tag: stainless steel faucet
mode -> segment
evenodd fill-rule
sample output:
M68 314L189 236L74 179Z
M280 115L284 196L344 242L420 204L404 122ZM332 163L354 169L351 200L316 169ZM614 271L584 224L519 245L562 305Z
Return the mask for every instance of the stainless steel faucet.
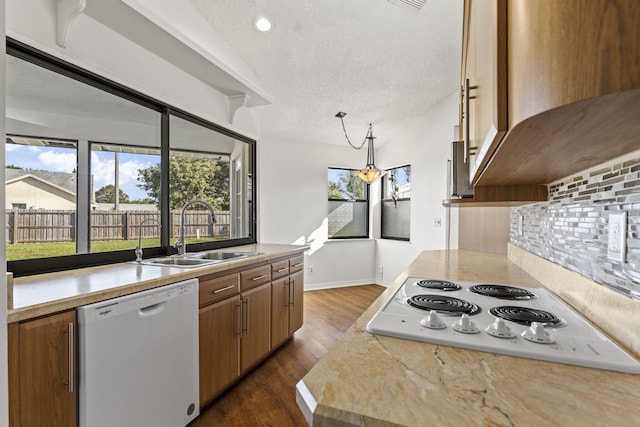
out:
M212 224L216 222L215 220L215 216L213 207L207 202L203 200L193 200L188 202L182 207L180 219L180 232L178 240L174 243L174 247L178 250L178 255L184 255L185 251L185 234L184 230L185 226L185 213L188 207L194 204L198 203L202 204L208 208L211 213L211 220Z
M162 226L159 221L154 218L145 218L140 222L139 227L139 231L138 244L135 250L136 260L139 264L142 261L143 251L141 247L142 230L142 226L145 222L150 221L155 221L161 229L163 227Z

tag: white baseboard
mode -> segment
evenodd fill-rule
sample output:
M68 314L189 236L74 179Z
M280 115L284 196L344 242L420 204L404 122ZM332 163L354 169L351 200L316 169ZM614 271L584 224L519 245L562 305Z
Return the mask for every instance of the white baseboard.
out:
M327 289L364 285L377 284L381 286L388 287L388 284L371 282L371 280L349 280L351 281L339 282L335 282L312 284L305 284L304 289L305 291L309 291Z

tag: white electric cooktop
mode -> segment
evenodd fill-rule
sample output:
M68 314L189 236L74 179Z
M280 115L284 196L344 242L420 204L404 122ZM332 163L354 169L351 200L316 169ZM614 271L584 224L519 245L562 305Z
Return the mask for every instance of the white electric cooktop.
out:
M567 364L638 374L640 373L640 362L603 334L566 303L546 288L526 288L500 284L475 283L410 277L373 317L366 327L369 333L487 352Z

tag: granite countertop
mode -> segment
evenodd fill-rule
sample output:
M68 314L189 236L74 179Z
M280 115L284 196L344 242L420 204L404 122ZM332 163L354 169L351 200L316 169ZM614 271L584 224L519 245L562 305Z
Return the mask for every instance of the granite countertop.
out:
M529 426L534 425L557 426L622 426L637 425L640 418L640 375L636 375L546 362L373 335L365 331L366 324L377 311L394 293L407 277L427 277L453 280L501 283L532 287L543 285L504 255L459 250L423 252L352 326L331 351L297 384L297 401L311 426ZM637 314L631 314L628 327L636 326L634 333L638 335Z
M12 299L12 307L9 307L7 319L8 323L24 320L69 309L99 301L117 297L205 275L212 274L260 263L268 263L272 260L280 257L301 254L308 248L307 246L278 244L262 244L261 243L224 249L251 252L260 252L260 255L194 268L168 267L129 263L121 263L17 278L13 280Z

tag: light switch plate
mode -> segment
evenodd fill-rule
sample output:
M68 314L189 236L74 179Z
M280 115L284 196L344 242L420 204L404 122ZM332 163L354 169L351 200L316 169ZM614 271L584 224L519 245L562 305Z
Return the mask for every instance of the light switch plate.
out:
M608 235L607 257L611 260L625 263L627 226L627 211L622 212L609 213Z
M523 215L519 215L518 218L518 234L519 236L523 236L524 232L524 217Z

